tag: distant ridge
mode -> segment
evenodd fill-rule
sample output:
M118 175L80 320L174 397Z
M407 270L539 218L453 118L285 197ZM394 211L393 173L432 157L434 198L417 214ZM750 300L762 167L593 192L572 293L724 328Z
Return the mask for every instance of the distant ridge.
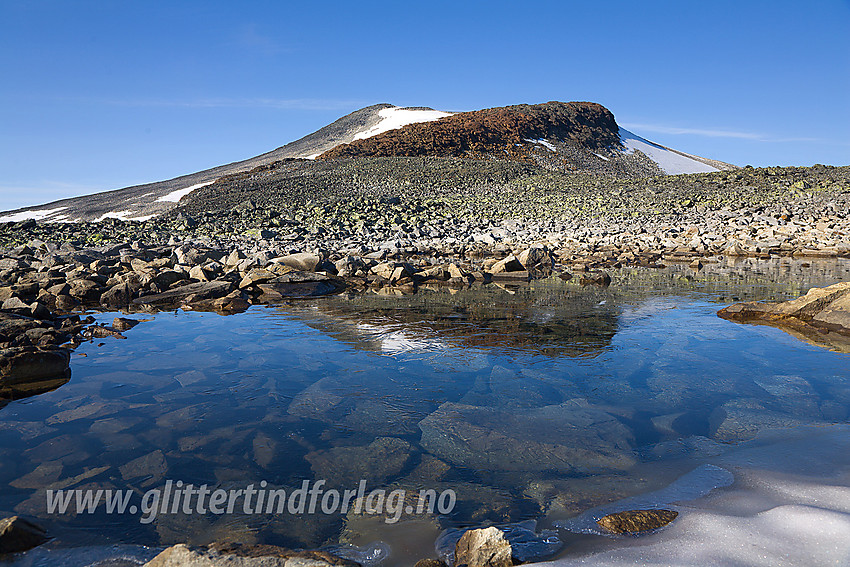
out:
M516 161L532 164L551 170L633 178L669 174L708 172L736 168L729 164L680 152L648 141L619 127L610 111L596 102L554 102L532 105L526 104L457 113L439 111L426 107L399 107L386 103L369 106L353 112L302 138L255 157L168 180L56 201L43 205L23 208L0 214L0 223L30 219L58 222L93 221L111 218L142 220L171 211L183 197L226 176L243 173L287 159L319 159L326 162L363 157L444 157Z

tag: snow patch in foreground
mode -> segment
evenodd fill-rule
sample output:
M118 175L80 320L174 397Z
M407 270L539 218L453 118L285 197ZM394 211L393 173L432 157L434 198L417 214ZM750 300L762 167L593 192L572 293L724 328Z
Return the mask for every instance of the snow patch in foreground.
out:
M687 566L730 565L769 566L850 565L850 425L838 425L829 427L805 427L769 432L752 441L730 449L726 454L710 459L716 465L734 473L735 485L714 491L704 498L668 506L679 512L679 517L669 525L655 533L639 537L605 536L608 543L600 546L604 551L579 553L550 562L532 564L537 566L564 567L579 565L623 566ZM586 518L579 517L575 527L581 528ZM646 506L652 502L627 502L623 505L638 504ZM698 474L699 485L704 478ZM611 548L612 539L618 547Z
M626 153L632 153L636 150L639 150L656 163L665 173L670 175L696 173L705 173L719 171L718 169L670 150L638 136L620 127L619 131L621 140L626 149Z
M379 111L379 115L382 119L379 123L367 130L359 133L354 136L354 140L369 138L388 131L401 128L409 124L416 123L434 121L446 116L452 115L452 113L433 110L420 110L395 107L383 109Z
M68 208L63 206L51 209L35 210L24 211L0 217L0 222L18 222L31 219L36 220L42 220L55 215L60 211Z
M211 181L193 185L182 189L176 190L163 196L158 198L156 202L178 202L183 197L187 195L196 189L212 184L215 181Z

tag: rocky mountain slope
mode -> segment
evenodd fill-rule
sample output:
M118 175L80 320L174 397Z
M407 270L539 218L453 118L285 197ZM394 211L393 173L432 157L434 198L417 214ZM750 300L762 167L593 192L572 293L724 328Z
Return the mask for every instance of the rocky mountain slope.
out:
M183 198L225 177L245 174L267 167L280 167L285 160L302 160L302 169L308 175L325 175L329 168L347 168L346 161L377 157L386 158L382 163L391 171L400 169L393 161L411 157L429 158L416 174L437 186L446 185L445 168L437 157L479 162L466 168L469 175L483 167L480 162L517 163L543 170L592 174L613 178L641 178L667 174L710 172L735 168L729 164L692 156L652 143L619 127L610 111L599 104L583 102L551 102L537 105L521 105L457 113L442 112L427 108L400 108L385 103L358 110L303 138L256 157L165 181L57 201L0 214L0 223L30 219L60 222L101 220L109 218L144 220L174 209ZM493 180L487 176L475 180L476 185L486 185Z
M179 199L196 189L204 186L223 176L250 170L263 165L289 158L305 158L322 153L341 143L350 142L359 134L376 126L384 119L380 114L381 110L394 107L388 104L379 104L364 108L347 115L311 134L269 152L244 160L168 180L135 186L85 196L59 200L43 205L23 208L0 214L0 222L15 221L29 219L67 222L80 220L93 221L111 218L144 220L174 208Z

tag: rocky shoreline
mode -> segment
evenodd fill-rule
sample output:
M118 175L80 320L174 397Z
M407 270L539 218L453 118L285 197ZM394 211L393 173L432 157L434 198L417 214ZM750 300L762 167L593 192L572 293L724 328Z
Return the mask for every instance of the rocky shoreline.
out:
M0 224L0 328L0 363L4 372L0 391L7 400L43 390L66 377L70 349L84 340L122 335L120 327L92 326L93 319L80 317L87 309L138 312L181 308L235 313L256 305L349 292L414 293L422 286L450 286L527 281L555 273L583 284L609 285L606 269L635 266L658 267L680 261L697 270L721 258L829 257L850 259L850 219L846 216L850 168L777 168L658 178L662 190L650 190L645 180L626 181L583 176L583 190L528 190L523 196L524 208L506 188L491 194L467 184L428 201L414 188L409 197L379 196L387 190L373 187L369 198L353 187L325 192L326 202L302 201L297 190L287 211L263 201L279 175L307 175L300 160L278 166L267 166L250 176L234 175L188 196L172 213L143 222L108 219L94 223L38 223L32 220ZM508 184L529 179L515 164L476 163L470 168L493 167L505 174ZM408 162L352 160L353 167L378 167L383 174ZM677 203L664 212L646 213L671 198ZM710 188L717 206L700 205ZM586 208L593 191L596 211ZM728 206L733 198L747 207ZM558 200L579 205L566 209ZM557 212L569 210L572 221ZM538 211L552 209L548 219ZM768 179L771 188L758 187Z

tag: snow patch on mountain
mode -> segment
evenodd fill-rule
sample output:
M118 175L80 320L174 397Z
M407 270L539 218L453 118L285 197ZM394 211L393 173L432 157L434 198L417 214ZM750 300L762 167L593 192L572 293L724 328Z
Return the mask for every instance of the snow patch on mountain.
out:
M557 149L553 144L548 141L544 139L536 139L538 140L530 139L525 139L525 141L536 144L541 145L549 149L551 151L556 153Z
M138 211L126 210L121 211L114 211L105 213L98 218L95 222L99 222L108 218L112 218L127 221L144 221L153 217L155 215L149 215L133 216L138 215Z
M43 220L50 217L54 217L61 211L67 208L63 206L50 209L32 210L23 211L0 217L0 222L18 222L31 219L36 220Z
M358 133L354 136L354 140L369 138L388 131L401 128L409 124L415 123L435 121L443 117L452 115L452 113L434 110L413 109L398 107L381 109L378 113L382 120L377 124L367 130Z
M638 150L655 162L667 175L716 172L718 169L685 155L649 141L621 127L619 131L622 142L626 149L626 153L633 153Z
M156 202L178 202L183 197L187 195L196 189L212 184L214 181L207 182L196 184L188 187L173 191L165 195L158 198Z

